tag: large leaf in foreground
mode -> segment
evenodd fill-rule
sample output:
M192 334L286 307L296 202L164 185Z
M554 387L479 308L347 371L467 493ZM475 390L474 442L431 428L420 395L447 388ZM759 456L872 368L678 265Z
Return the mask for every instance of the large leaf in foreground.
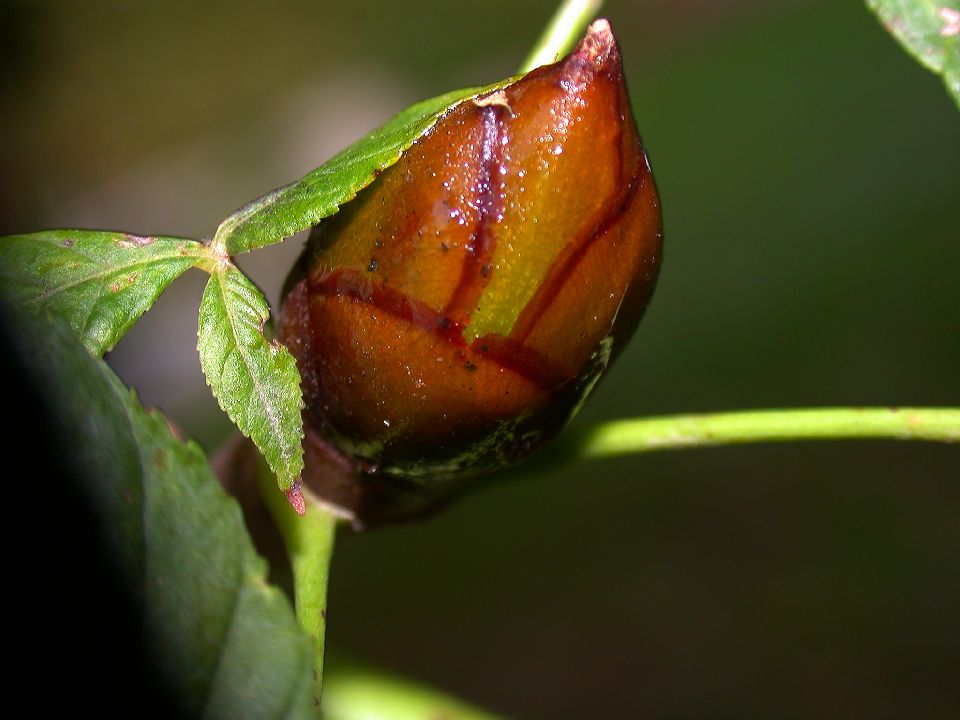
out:
M208 254L206 247L192 240L164 237L142 237L123 233L80 230L52 230L0 238L0 283L16 302L39 309L44 308L67 320L92 354L99 356L112 349L121 337L156 300L169 283Z
M159 412L147 413L102 361L89 357L66 324L50 316L21 314L14 324L14 338L49 408L56 408L54 428L87 497L103 530L107 544L143 611L156 667L165 673L188 716L231 719L313 718L311 644L298 628L286 597L265 582L266 565L256 554L247 535L238 505L220 488L198 446L176 440Z
M299 374L294 358L282 344L267 339L263 331L269 316L269 310L264 296L248 278L232 264L224 263L214 269L203 294L199 314L198 347L202 368L213 393L222 408L245 436L250 437L259 448L278 479L281 488L287 490L303 469L301 444L303 429L301 415L302 403Z
M960 2L956 0L942 0L935 2L928 0L867 0L868 6L877 14L884 25L921 64L942 77L952 98L960 107Z
M443 114L461 101L508 84L511 79L482 88L470 88L453 91L418 103L399 113L381 126L296 182L278 189L244 206L223 221L215 233L214 244L231 255L275 243L315 224L334 213L374 179L376 174L396 162L404 151L436 123Z

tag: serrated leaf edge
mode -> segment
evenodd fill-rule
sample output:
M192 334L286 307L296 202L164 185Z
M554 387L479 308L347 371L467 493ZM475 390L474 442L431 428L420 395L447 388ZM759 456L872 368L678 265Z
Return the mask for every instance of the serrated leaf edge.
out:
M267 401L267 395L252 369L252 365L247 354L241 350L242 345L236 331L235 311L236 303L230 301L226 290L225 273L230 272L238 273L267 309L267 304L262 292L234 265L228 261L219 263L212 271L203 295L205 299L212 283L219 283L218 293L225 309L225 319L229 323L234 347L232 351L238 353L255 388L256 395L268 418L274 437L283 440L283 421ZM224 401L214 387L205 359L205 353L200 349L202 325L198 333L198 349L206 383L222 409L242 434L254 442L278 479L281 489L287 489L299 476L302 466L302 449L289 454L282 450L286 443L278 442L277 446L281 448L281 457L284 467L275 466L252 433L240 425L231 414ZM292 355L283 344L267 339L263 332L264 325L269 318L269 312L262 312L245 298L240 299L259 320L261 324L254 330L263 341L266 350L274 357L280 355L280 361L289 360L298 376L299 411L304 407L302 395L299 389L299 370ZM298 430L297 447L301 449L304 432L299 413L297 419ZM225 354L221 359L221 366L218 376L223 376L223 367L229 355ZM205 305L202 298L201 306Z
M453 97L451 101L430 115L410 122L412 126L422 125L409 140L400 143L389 157L379 163L367 174L331 208L312 213L310 219L312 225L337 213L342 206L351 201L376 178L379 173L396 163L402 155L436 125L444 117L461 104L515 82L521 76L512 76L506 79L486 86L466 88L452 91L414 104L397 113L385 122L297 180L273 190L260 197L246 203L222 221L218 227L211 242L215 251L224 254L238 254L281 242L291 235L277 237L267 242L240 248L230 247L230 240L234 231L240 224L256 214L268 211L285 192L310 180L309 185L316 185L321 177L336 175L335 171L328 169L349 155L350 150L381 135L398 134L399 130L392 130L388 133L382 131L399 117L419 106L424 106L446 97ZM352 159L352 163L363 163L377 156L378 152L372 151ZM293 232L306 229L309 225Z

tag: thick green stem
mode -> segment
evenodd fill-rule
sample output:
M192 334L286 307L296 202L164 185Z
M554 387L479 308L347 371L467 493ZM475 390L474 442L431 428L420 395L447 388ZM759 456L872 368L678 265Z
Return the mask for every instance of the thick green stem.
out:
M603 4L603 0L565 0L561 5L519 69L519 74L524 74L540 66L552 63L570 51L584 33L586 28L596 15Z
M285 496L277 487L275 477L261 461L259 476L261 493L283 537L293 574L295 612L299 625L313 641L315 650L314 664L315 696L319 700L323 683L323 675L327 590L330 564L333 552L335 531L338 518L327 506L305 493L306 511L303 516L298 515Z
M885 439L960 442L960 408L818 408L810 409L752 411L654 417L613 421L590 427L567 430L558 445L541 460L535 460L530 467L547 470L577 460L611 457L660 450L762 442L857 439Z

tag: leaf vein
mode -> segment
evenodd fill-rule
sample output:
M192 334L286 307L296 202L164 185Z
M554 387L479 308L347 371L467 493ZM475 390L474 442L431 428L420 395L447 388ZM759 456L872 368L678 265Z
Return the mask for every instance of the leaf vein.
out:
M34 299L35 302L44 302L60 293L97 280L102 280L138 267L152 266L157 267L165 264L172 260L184 257L178 254L143 259L120 265L112 265L102 270L74 278L63 284L50 287Z
M245 367L254 390L260 399L261 405L270 427L278 441L278 446L286 464L286 452L282 446L281 425L276 408L274 408L262 385L258 380L248 353L243 351L233 318L228 297L227 281L225 275L221 273L220 280L221 297L225 306L235 347Z

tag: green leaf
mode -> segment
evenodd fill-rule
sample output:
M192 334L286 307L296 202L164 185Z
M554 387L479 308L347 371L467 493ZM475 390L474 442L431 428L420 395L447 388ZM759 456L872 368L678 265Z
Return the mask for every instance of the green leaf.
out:
M222 263L213 270L202 297L199 315L198 348L204 374L221 407L242 432L253 440L278 478L281 488L287 490L303 469L301 444L303 429L301 415L302 403L299 375L294 358L284 346L265 337L263 330L270 314L264 296L248 278L232 264Z
M66 319L93 355L100 356L114 347L119 340L157 299L166 286L188 268L208 257L210 252L204 245L190 240L165 237L142 237L123 233L76 230L53 230L0 238L0 284L15 302L35 308L44 308Z
M145 411L104 362L89 356L66 323L49 315L20 313L13 321L14 338L49 408L55 409L55 436L64 440L62 448L104 532L104 539L143 612L153 665L166 675L188 717L227 718L313 718L311 642L300 632L286 597L265 582L266 565L253 549L237 503L223 492L198 445L177 441L162 414Z
M364 138L344 150L297 182L278 189L242 207L222 222L215 234L214 245L226 254L233 255L275 243L311 226L331 215L373 181L378 173L396 162L407 148L432 127L443 115L460 102L508 84L515 79L511 78L487 87L460 89L416 104L401 112Z
M877 15L890 33L894 35L907 51L926 67L942 77L950 95L960 108L960 2L956 0L867 0L867 4Z

